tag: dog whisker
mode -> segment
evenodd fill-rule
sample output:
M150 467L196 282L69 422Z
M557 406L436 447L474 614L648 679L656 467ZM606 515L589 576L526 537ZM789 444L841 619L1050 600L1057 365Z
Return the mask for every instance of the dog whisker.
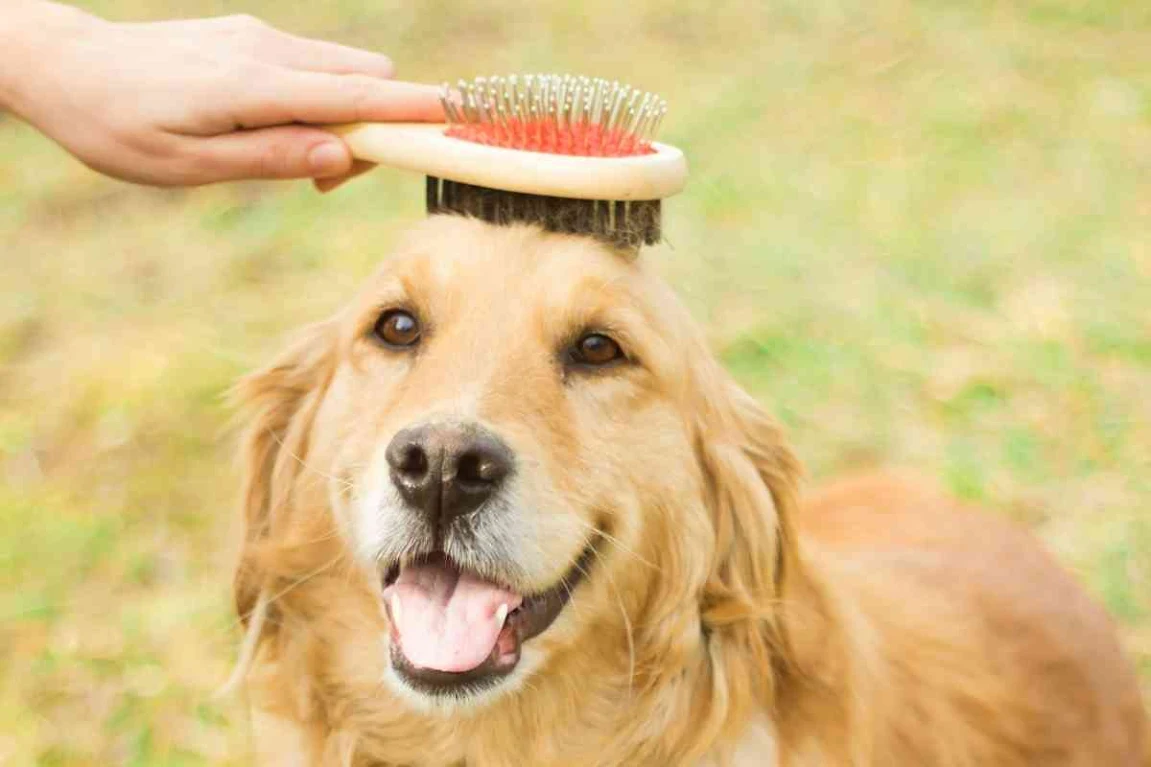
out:
M634 692L634 686L636 667L636 655L632 623L623 603L622 597L609 569L597 549L593 547L591 550L596 559L600 562L601 568L617 602L623 621L628 644L629 662L628 685L628 695L630 700ZM588 577L587 571L580 567L581 571Z
M324 564L305 574L283 587L268 598L267 603L269 607L292 591L340 563L345 558L346 554L342 552ZM244 616L245 619L250 616L254 609Z
M254 607L234 620L232 625L242 625L244 621L250 620L245 636L231 674L216 694L221 697L232 694L239 687L251 666L260 643L271 606L293 590L339 563L344 557L343 552L269 596L266 589L261 589Z
M574 517L576 522L630 556L639 562L653 569L658 573L663 571L659 567L642 556L627 546L619 539L596 526L577 517Z
M292 546L301 546L305 545L323 543L334 539L340 537L340 532L335 529L331 529L321 535L309 539L297 540L291 540L286 543Z
M351 480L326 473L312 466L294 452L288 448L279 434L274 429L268 429L267 432L283 452L298 463L302 468L314 474L330 481L338 483L345 489L349 490L354 489L354 484Z

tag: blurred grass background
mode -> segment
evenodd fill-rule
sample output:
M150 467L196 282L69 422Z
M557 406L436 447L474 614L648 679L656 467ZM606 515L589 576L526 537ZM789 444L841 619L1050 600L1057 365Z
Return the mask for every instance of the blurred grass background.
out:
M295 32L381 49L393 56L405 78L436 81L480 74L556 70L620 78L664 94L673 106L663 136L686 149L694 171L689 190L666 205L669 246L653 254L711 332L717 348L738 377L782 417L815 478L876 463L910 466L1031 526L1115 616L1151 694L1151 6L1128 0L858 0L780 0L771 3L572 0L532 8L509 2L91 0L83 6L121 21L248 11ZM223 393L235 378L267 358L285 332L336 307L385 253L401 228L422 215L421 179L381 170L325 198L303 183L238 185L190 191L150 191L99 178L14 120L0 118L0 674L0 765L244 765L248 746L243 705L210 697L227 673L237 637L228 601L237 478Z

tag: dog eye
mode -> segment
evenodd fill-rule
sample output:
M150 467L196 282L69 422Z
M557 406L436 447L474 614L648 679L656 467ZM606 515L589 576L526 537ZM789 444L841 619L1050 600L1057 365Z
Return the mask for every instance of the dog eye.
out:
M387 346L395 348L404 348L411 347L417 344L420 338L420 326L418 320L409 312L397 309L392 309L384 312L377 321L373 333Z
M624 356L619 344L606 335L599 333L588 333L580 338L573 347L571 351L572 360L577 364L595 367L602 367L623 360Z

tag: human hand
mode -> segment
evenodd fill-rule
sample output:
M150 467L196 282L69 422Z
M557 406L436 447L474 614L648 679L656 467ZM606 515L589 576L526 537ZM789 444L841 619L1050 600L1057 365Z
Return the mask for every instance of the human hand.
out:
M0 18L0 105L4 104L95 170L129 181L162 186L197 185L236 179L312 178L323 192L372 166L354 161L344 142L314 125L359 121L430 121L443 119L435 87L390 80L394 67L385 56L336 44L292 36L246 16L152 23L112 23L55 3L17 1L8 18Z

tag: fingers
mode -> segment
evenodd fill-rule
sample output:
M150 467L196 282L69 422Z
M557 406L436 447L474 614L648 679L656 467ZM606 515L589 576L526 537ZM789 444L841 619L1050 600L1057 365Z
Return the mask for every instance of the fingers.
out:
M337 75L282 69L274 72L256 82L245 83L246 90L232 106L235 121L250 128L289 123L332 124L361 121L442 121L444 117L438 90L435 86L388 80L357 74Z
M204 139L189 139L198 142L193 155L204 183L242 179L340 178L354 171L353 159L347 147L340 139L322 130L305 126L279 126L254 130L237 132Z
M271 30L264 47L261 58L291 69L330 74L356 74L383 79L390 79L394 73L394 66L390 59L383 55L339 44L309 39Z
M322 193L326 193L332 191L341 186L348 181L376 167L375 163L357 160L353 164L351 170L347 173L341 176L315 179L313 183L316 189Z

